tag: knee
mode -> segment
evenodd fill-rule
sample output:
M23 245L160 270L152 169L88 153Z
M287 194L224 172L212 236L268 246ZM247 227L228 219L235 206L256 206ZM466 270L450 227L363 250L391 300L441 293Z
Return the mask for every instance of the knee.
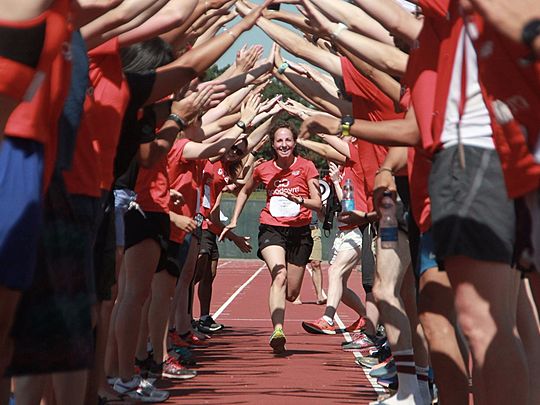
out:
M274 275L273 280L272 282L274 286L283 287L285 287L287 283L287 275L285 271L283 270L278 270Z
M383 283L379 282L375 282L372 287L372 291L373 297L375 301L377 304L381 302L387 301L388 302L392 301L394 297L393 291L388 286Z
M293 302L298 298L299 292L295 291L296 292L288 292L286 296L286 300L290 302Z

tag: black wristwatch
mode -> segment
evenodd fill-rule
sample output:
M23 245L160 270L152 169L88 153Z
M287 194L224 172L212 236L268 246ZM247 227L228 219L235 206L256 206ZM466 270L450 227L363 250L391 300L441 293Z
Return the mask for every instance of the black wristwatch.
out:
M533 43L540 33L540 19L533 19L524 26L521 35L522 42L529 48L533 51Z
M354 124L354 118L350 115L346 115L342 117L341 122L341 132L342 136L350 136L350 129L353 124Z
M186 128L187 125L185 121L178 115L174 113L172 113L168 115L168 120L171 120L175 122L178 126L180 131Z
M239 121L235 124L244 131L246 130L246 125L243 121Z
M299 205L303 205L305 201L303 197L301 196L300 195L301 201L300 200Z

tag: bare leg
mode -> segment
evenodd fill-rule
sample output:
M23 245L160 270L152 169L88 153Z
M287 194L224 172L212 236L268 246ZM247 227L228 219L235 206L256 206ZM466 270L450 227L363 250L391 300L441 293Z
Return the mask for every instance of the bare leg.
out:
M200 249L200 242L194 237L192 236L188 254L175 291L175 297L177 301L175 312L175 324L177 333L182 334L188 333L191 329L191 315L189 311L190 304L189 299L190 290Z
M366 320L365 329L366 333L372 335L376 334L377 326L379 322L379 312L372 292L368 292L370 293L366 293L366 305L365 303L366 311Z
M105 355L107 348L111 315L113 305L113 301L103 301L100 305L99 319L97 332L96 353L96 362L95 367L96 379L98 386L98 395L107 398L116 398L117 394L107 383L105 369Z
M146 298L149 294L151 282L158 262L160 252L160 248L157 242L151 239L147 239L127 250L125 256L125 271L126 281L124 295L124 299L120 302L118 312L115 328L118 349L119 371L119 376L125 381L131 380L133 373L133 361L135 354L137 342L136 338L140 321L142 307Z
M150 305L148 313L148 324L150 339L153 349L153 357L156 362L160 363L165 361L166 347L166 336L168 317L169 311L174 293L176 278L170 275L166 270L162 270L154 275L152 283L152 292Z
M78 371L52 374L52 379L56 403L59 405L64 405L83 404L85 396L88 371L86 370L82 370Z
M517 405L527 403L528 393L528 384L523 383L528 380L528 372L522 344L515 332L515 319L516 309L514 305L516 292L513 287L518 273L505 264L480 261L460 256L445 259L445 266L453 289L458 322L469 345L473 357L475 385L481 392L481 398L491 405L512 403ZM504 370L499 366L505 364Z
M540 314L540 270L536 271L528 274L528 277L531 291L533 299L533 303L535 304L536 308L536 312Z
M526 356L529 372L529 404L540 404L540 386L536 379L540 372L540 332L538 314L530 291L529 284L527 279L522 279L520 285L520 289L518 301L517 322L518 330L527 356Z
M210 266L209 270L201 280L199 284L199 288L198 292L200 304L200 315L210 315L210 310L213 288L213 283L217 274L218 260L214 260L210 262Z
M137 343L135 355L135 358L139 360L145 360L148 356L147 346L149 333L149 315L148 313L152 297L151 293L146 299L143 306L141 310L141 314L140 321L137 338Z
M456 404L468 403L468 374L466 364L467 358L463 358L458 341L459 337L456 330L456 318L451 287L446 272L440 272L437 267L426 270L420 279L419 316L429 345L430 357L435 373L441 403Z
M112 287L112 301L113 307L111 313L105 358L105 375L115 377L119 376L117 343L116 339L115 328L118 310L120 303L123 299L125 288L125 270L123 258L124 258L124 247L122 246L116 248L116 268L115 266L117 284Z
M323 277L322 273L321 262L317 260L310 261L312 272L312 280L314 288L316 293L317 299L317 303L323 304L326 299L323 293Z
M285 312L285 305L287 290L287 272L285 258L285 250L279 246L272 245L264 248L261 253L270 272L272 279L269 296L269 306L273 328L275 329L283 327Z
M47 381L50 377L50 374L45 374L41 375L14 377L15 385L15 394L17 405L34 405L39 404L44 392L44 388Z
M359 263L361 259L361 247L339 251L334 262L330 267L328 271L328 284L327 303L325 311L325 315L332 319L334 317L340 302L342 302L356 312L361 316L365 315L365 308L357 294L347 287L347 281L352 271Z

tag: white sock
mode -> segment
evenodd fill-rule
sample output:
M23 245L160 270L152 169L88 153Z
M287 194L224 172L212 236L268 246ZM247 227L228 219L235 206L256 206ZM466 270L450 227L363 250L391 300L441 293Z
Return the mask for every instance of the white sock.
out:
M334 322L333 319L326 315L323 315L323 319L330 325L333 325Z
M431 394L429 390L429 376L428 378L429 368L427 367L422 367L416 366L416 370L417 378L421 396L425 403L431 403L432 397L431 399Z

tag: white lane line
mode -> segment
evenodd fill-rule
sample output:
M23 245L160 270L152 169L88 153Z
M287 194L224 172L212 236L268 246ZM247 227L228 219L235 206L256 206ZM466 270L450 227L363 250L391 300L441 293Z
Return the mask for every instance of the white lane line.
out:
M219 316L230 304L240 293L243 289L249 285L259 274L262 270L266 268L266 265L262 265L249 279L236 290L220 308L214 313L213 318L215 321Z
M379 395L386 393L385 389L377 383L377 380L371 377L368 370L362 367L360 367L365 375L367 380L368 380L375 392ZM336 311L335 317L335 321L341 330L346 327L340 318ZM351 335L347 332L343 332L344 339L348 342L352 341ZM362 354L358 351L353 351L353 355L357 358L361 358ZM305 268L309 273L312 277L312 269L308 267ZM326 294L323 288L323 294L326 295Z

